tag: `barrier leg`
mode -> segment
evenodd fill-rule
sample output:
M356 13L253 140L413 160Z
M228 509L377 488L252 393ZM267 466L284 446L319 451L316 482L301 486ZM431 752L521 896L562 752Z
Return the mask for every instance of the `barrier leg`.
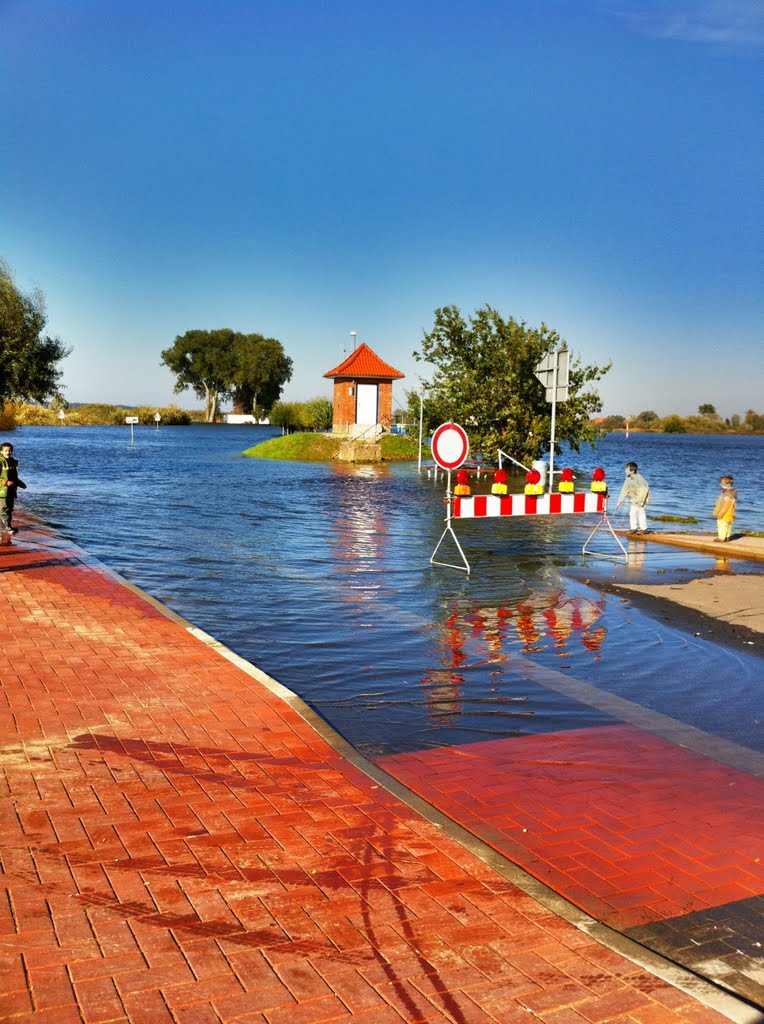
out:
M591 552L587 550L588 546L590 542L603 524L605 525L620 548L626 562L628 562L628 554L621 541L614 531L610 523L606 510L602 517L584 543L581 553L585 555L590 553L599 555L600 557L611 558L621 558L617 555L612 555L605 552Z
M430 560L430 564L453 568L465 571L470 574L470 566L453 529L449 517L445 528L433 552ZM435 558L447 534L450 534L462 559L461 565L439 561Z

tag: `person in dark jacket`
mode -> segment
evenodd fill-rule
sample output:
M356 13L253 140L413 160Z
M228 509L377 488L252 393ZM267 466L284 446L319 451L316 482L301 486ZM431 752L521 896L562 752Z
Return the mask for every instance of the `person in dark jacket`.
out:
M13 445L5 441L0 447L0 527L13 533L18 532L12 522L17 488L25 489L26 485L18 476L18 462L13 456Z

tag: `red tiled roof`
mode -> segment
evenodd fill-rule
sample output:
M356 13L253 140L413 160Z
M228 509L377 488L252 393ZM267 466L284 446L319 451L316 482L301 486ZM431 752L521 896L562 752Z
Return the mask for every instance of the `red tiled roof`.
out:
M403 378L405 375L379 358L367 344L363 343L358 347L339 366L325 373L323 377L332 378L346 376L357 378L363 377L372 378L384 378L388 379Z

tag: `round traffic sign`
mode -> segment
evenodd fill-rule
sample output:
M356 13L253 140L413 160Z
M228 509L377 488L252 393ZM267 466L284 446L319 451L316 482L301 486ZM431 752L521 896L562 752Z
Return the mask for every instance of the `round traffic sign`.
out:
M455 423L449 422L438 427L434 433L431 447L434 460L442 468L450 471L460 466L466 460L469 450L469 444L466 432L461 426Z

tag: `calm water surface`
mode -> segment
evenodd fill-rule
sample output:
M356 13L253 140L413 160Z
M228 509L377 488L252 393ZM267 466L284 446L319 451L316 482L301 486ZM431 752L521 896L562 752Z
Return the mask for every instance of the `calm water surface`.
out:
M576 699L576 679L758 750L763 748L759 658L704 641L639 611L603 589L610 580L657 582L717 571L758 572L759 566L680 552L660 545L632 544L630 564L581 556L581 545L595 523L577 517L457 523L457 531L473 568L472 576L428 564L444 524L443 485L418 474L416 465L350 466L244 459L242 450L278 433L270 427L195 426L183 428L138 427L131 446L129 428L22 428L12 438L28 488L22 499L24 506L163 602L301 695L366 755L593 725L612 720L593 703ZM598 448L559 460L584 474L603 464L614 490L620 486L624 461L635 459L653 486L653 515L695 515L709 531L719 475L731 472L739 485L739 528L764 531L764 438L672 435L609 435Z

